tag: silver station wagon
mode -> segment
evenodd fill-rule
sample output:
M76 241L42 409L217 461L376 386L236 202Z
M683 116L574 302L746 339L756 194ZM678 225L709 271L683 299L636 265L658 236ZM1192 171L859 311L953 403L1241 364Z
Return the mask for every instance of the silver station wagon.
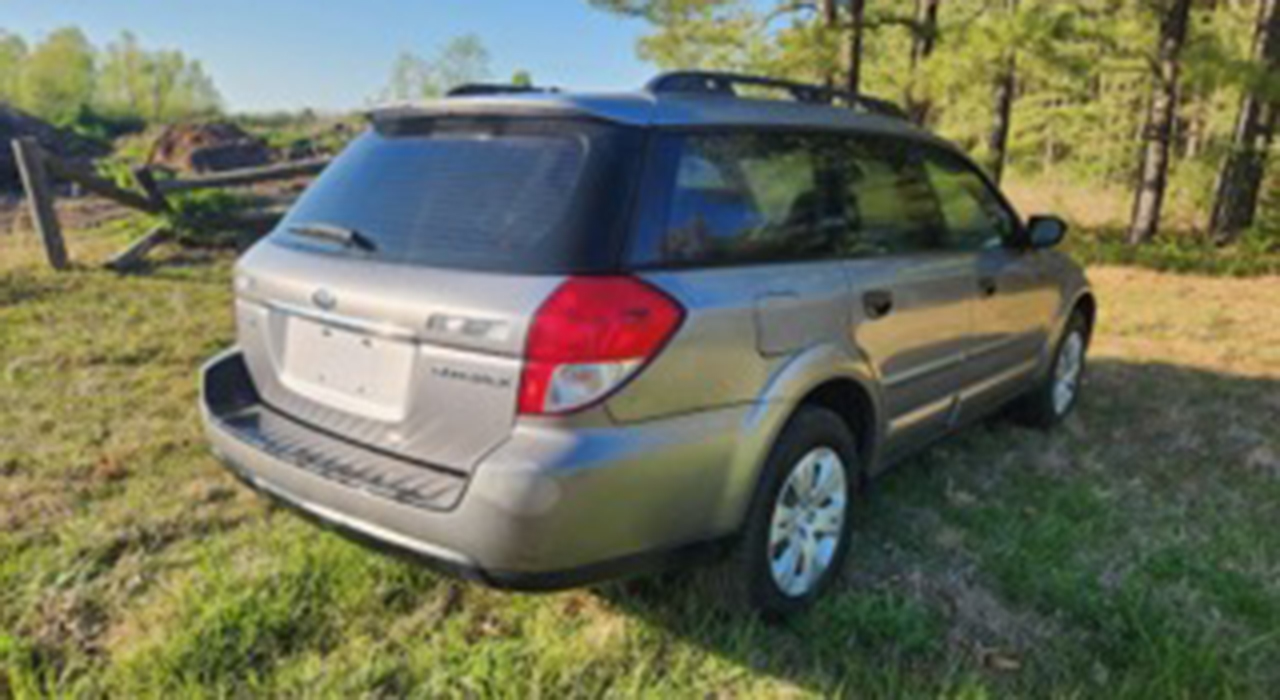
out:
M795 612L815 600L839 573L849 551L853 511L867 479L938 438L1006 406L1015 418L1047 428L1071 411L1078 398L1096 305L1080 267L1054 249L1067 227L1053 216L1023 219L960 150L910 123L889 103L802 84L724 73L684 72L661 75L639 92L578 94L494 86L469 86L442 100L372 110L369 127L308 189L275 231L244 255L234 274L238 344L203 368L202 410L214 451L242 481L346 533L495 586L529 590L573 586L704 556L717 557L734 596L769 617Z

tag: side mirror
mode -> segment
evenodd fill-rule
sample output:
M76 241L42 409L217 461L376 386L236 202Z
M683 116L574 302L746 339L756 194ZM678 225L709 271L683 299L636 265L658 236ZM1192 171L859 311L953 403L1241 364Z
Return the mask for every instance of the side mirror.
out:
M1068 229L1066 222L1055 216L1032 216L1029 221L1026 230L1026 236L1029 246L1034 249L1044 249L1051 248L1059 244L1064 238Z

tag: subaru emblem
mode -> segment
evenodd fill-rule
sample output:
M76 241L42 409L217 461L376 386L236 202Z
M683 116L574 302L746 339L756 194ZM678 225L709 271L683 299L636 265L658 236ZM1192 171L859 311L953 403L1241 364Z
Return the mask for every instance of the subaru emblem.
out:
M313 303L319 308L323 310L330 310L336 306L337 300L335 296L326 289L320 288L313 293L312 298Z

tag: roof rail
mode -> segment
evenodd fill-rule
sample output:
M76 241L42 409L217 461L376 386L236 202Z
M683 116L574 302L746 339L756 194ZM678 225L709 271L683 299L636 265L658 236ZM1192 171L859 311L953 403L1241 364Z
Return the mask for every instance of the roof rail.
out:
M560 88L525 85L493 83L468 83L456 86L447 91L446 97L514 94L549 93L560 93Z
M889 101L857 93L839 90L823 86L753 75L710 71L676 71L661 74L649 81L644 89L652 93L700 93L734 97L739 94L734 86L752 86L776 89L789 93L797 102L829 105L839 101L868 113L902 119L908 118L906 112L897 105Z

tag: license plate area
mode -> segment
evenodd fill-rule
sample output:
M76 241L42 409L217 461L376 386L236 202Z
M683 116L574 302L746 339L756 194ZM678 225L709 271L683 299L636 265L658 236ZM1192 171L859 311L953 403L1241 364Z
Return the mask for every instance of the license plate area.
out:
M413 343L352 331L302 317L290 316L286 323L282 378L286 387L307 398L336 409L374 419L391 422L403 419L412 376L415 347Z

